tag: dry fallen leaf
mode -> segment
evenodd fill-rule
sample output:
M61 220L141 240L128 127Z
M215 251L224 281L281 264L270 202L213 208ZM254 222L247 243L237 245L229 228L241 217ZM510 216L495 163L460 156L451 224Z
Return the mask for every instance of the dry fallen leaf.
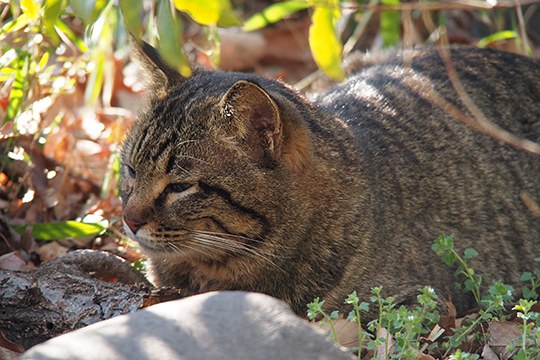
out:
M512 355L512 352L508 351L506 347L513 343L518 345L518 340L521 334L518 323L513 321L506 321L502 322L496 321L490 321L488 330L489 338L488 344L493 352L500 358L507 359Z
M18 252L14 251L0 256L0 269L6 270L19 271L23 271L29 269L27 265Z
M69 249L61 245L57 242L56 241L52 241L52 242L45 243L47 244L41 246L38 252L42 261L49 261L67 253Z
M499 356L492 350L488 344L485 344L483 348L482 354L481 354L483 359L486 360L499 360Z
M381 345L377 349L377 356L381 359L387 359L391 358L392 354L394 353L395 347L395 342L393 337L386 329L381 327L377 334L377 338L381 339L386 339L386 341L383 341Z
M352 322L342 318L340 318L333 321L336 332L341 345L348 348L358 347L358 326L356 322Z
M436 360L435 358L428 354L426 354L422 352L418 352L417 355L417 359L422 360Z

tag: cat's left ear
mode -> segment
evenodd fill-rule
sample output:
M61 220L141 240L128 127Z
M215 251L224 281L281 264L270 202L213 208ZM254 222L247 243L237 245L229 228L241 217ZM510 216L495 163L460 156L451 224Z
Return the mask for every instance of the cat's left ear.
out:
M155 48L141 39L130 36L131 57L135 59L140 64L143 69L145 77L148 79L154 89L159 91L165 89L173 83L184 80L184 79L178 72L167 65L161 57Z
M221 101L222 114L233 124L237 136L246 141L255 160L262 161L265 156L271 156L275 159L282 162L293 171L301 172L309 161L311 154L311 147L310 138L304 125L297 119L290 117L283 119L278 103L263 89L258 85L250 81L240 80L231 86Z

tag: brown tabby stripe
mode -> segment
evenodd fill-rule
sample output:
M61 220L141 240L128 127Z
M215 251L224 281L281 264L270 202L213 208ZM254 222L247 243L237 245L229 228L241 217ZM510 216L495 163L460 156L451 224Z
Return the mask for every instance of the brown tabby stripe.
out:
M199 181L199 186L204 192L208 193L212 193L224 199L230 207L239 212L244 214L248 214L252 218L256 220L262 224L263 232L257 236L263 239L267 236L270 231L270 223L266 217L255 210L242 205L235 200L231 198L231 193L224 189L216 186L211 185L201 181ZM238 234L226 228L225 225L215 219L210 219L216 222L217 225L224 228L228 233L237 235L246 236L242 234ZM262 244L259 242L255 242L255 245Z

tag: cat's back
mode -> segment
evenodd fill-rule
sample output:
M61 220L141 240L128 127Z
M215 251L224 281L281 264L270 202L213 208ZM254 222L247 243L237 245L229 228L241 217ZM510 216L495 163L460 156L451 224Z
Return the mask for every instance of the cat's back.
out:
M352 76L348 82L338 86L319 98L319 104L338 116L355 138L361 165L359 171L370 195L363 205L371 209L372 223L379 225L372 232L373 251L378 246L400 249L411 254L408 260L392 261L381 255L380 263L396 264L395 271L399 271L399 262L410 262L410 267L418 274L432 256L429 244L441 233L454 234L458 249L475 248L485 257L478 259L481 272L492 274L495 279L516 280L520 271L530 270L540 242L540 219L534 216L527 199L540 202L540 157L478 132L478 121L489 121L488 129L499 128L494 131L540 143L540 63L521 56L486 49L448 48L451 55L448 61L442 60L440 50L428 49L399 54L378 65L371 65Z
M450 47L445 50L430 48L410 50L387 56L382 60L371 55L355 54L347 62L348 71L353 74L345 84L338 86L319 98L319 102L343 119L354 129L359 130L368 127L381 120L380 114L394 123L406 123L426 126L433 120L440 123L445 121L447 117L439 120L424 117L440 110L447 112L449 116L463 115L474 121L477 113L471 113L466 103L472 103L480 112L486 118L512 134L534 141L540 140L540 119L536 115L540 114L540 61L514 54L490 49L483 49L468 47ZM454 107L460 110L461 114L455 112Z

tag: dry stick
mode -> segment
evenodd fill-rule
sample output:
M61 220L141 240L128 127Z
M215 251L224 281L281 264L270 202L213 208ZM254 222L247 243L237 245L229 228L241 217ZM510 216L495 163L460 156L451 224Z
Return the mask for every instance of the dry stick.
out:
M528 209L534 216L539 218L540 220L540 205L534 200L526 193L521 191L520 196L523 202Z
M363 34L370 20L374 13L374 10L368 9L362 16L355 29L354 33L349 38L345 44L343 48L343 52L344 56L348 55L353 49L355 44L356 44ZM379 0L371 0L368 6L375 6Z
M382 11L406 11L425 10L430 11L453 10L489 10L505 8L512 8L516 6L516 2L521 6L540 3L540 0L506 0L508 1L501 0L492 5L485 1L465 0L456 0L458 1L445 2L441 3L439 2L433 3L429 2L407 3L394 4L376 5L344 5L343 8L360 11L370 10L379 12Z
M519 26L519 30L521 41L521 52L525 55L527 54L527 50L530 49L529 43L526 31L525 20L524 22L522 7L518 0L515 0L516 7L515 11L516 11L517 18Z
M462 87L458 86L451 80L456 90L467 108L473 114L472 118L458 108L439 95L433 88L428 85L428 82L424 82L417 78L412 77L404 81L426 99L440 108L457 120L477 131L483 133L503 142L511 145L519 149L527 151L540 156L540 145L528 140L522 139L515 136L498 127L494 124L487 120L474 104L465 92ZM455 73L448 72L450 77L455 76ZM445 49L440 52L449 51Z
M498 140L522 150L529 152L536 155L540 155L540 145L532 141L518 137L501 128L486 118L482 111L476 105L466 91L458 76L453 62L451 59L445 31L442 31L441 41L443 46L438 47L440 55L445 65L448 76L453 87L468 111L472 114L472 118L450 104L445 100L441 98L437 99L439 103L443 102L445 109L449 109L454 117L472 128L492 137ZM438 95L432 94L436 97Z

